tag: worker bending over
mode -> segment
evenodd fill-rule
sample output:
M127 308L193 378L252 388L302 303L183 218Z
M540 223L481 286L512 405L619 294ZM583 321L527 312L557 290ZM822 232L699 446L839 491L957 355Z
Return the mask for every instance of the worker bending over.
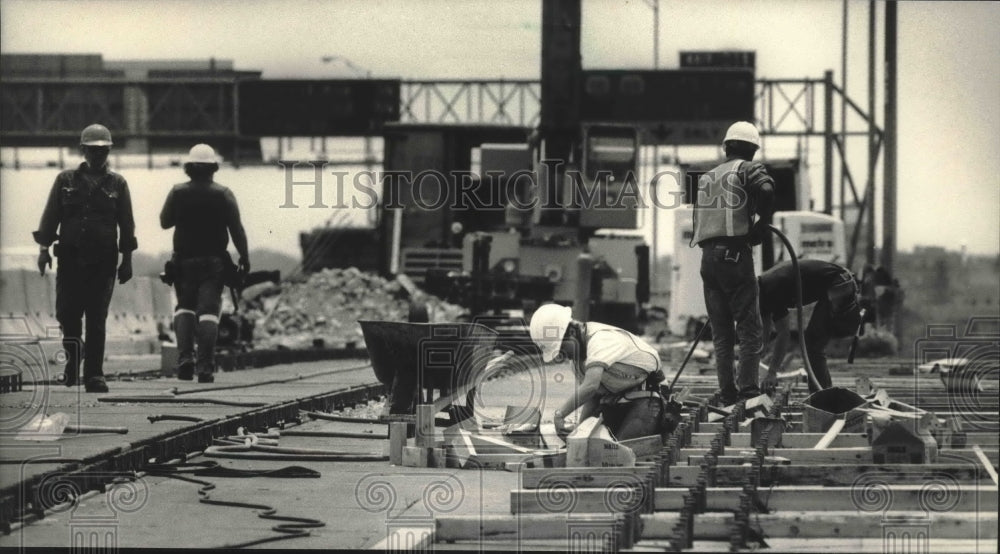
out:
M802 288L802 305L816 304L803 335L809 363L816 378L822 388L827 388L832 385L824 351L830 339L852 336L856 333L861 322L859 288L853 274L847 269L838 265L820 260L806 259L798 261ZM765 390L773 389L777 382L776 374L780 371L789 340L788 310L796 307L796 290L794 266L789 260L774 266L759 277L760 307L764 328L764 338L769 337L772 321L776 332L768 372L762 384ZM816 392L815 384L810 379L809 386L811 392Z
M557 433L566 433L565 417L582 406L578 421L601 414L605 424L618 441L661 433L666 414L663 400L656 388L663 378L658 352L644 341L629 332L612 326L594 322L582 322L571 319L571 308L549 303L540 307L532 316L529 327L531 339L540 349L544 363L552 362L561 356L572 363L578 384L576 391L554 413L553 418Z

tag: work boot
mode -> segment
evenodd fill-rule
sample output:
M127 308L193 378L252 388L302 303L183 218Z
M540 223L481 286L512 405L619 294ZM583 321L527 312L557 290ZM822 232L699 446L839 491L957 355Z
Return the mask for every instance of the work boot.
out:
M86 392L91 393L106 393L110 391L103 376L98 376L96 377L90 377L86 379L84 384Z
M186 360L179 363L177 367L177 379L182 380L190 381L193 380L195 364L192 360Z
M198 383L214 383L214 374L209 372L198 372Z
M730 406L735 404L738 400L738 396L735 394L726 394L721 391L716 391L708 404L720 406Z

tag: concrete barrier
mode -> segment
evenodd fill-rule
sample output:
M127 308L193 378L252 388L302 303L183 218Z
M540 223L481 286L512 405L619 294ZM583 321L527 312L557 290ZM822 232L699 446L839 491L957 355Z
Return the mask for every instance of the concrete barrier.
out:
M3 270L0 274L0 313L9 316L23 315L28 313L27 299L25 293L25 279L26 271L22 269L16 270Z

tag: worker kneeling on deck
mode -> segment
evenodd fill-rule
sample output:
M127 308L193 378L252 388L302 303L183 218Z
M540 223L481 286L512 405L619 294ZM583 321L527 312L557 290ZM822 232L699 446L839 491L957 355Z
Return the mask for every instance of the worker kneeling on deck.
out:
M658 385L664 378L657 351L635 335L616 327L594 322L582 322L571 319L571 308L551 304L540 307L532 317L529 328L531 339L541 350L543 362L550 363L561 357L571 362L578 382L577 391L554 412L554 423L558 433L566 433L564 417L582 406L578 421L601 414L605 424L618 440L622 440L663 433L665 424L666 406L658 391Z
M816 379L823 388L828 388L832 385L824 351L830 339L848 337L857 333L861 320L859 288L854 276L848 269L835 264L819 260L805 259L798 262L801 277L802 305L817 303L804 331L804 339L809 362ZM773 389L777 381L776 375L781 369L789 340L788 310L796 306L795 268L789 260L778 264L759 276L760 306L765 338L770 335L772 320L776 334L767 375L762 383L762 390ZM810 379L809 386L811 392L818 392Z
M214 182L214 175L219 167L215 151L208 144L197 144L191 150L183 168L191 180L174 186L168 194L160 215L163 229L174 227L172 264L177 303L174 321L178 347L178 379L192 380L196 369L199 383L214 382L216 344L222 292L226 284L233 286L234 275L245 275L250 268L246 233L242 225L236 198L229 188ZM240 257L237 270L227 250L230 234ZM197 357L194 349L197 335Z

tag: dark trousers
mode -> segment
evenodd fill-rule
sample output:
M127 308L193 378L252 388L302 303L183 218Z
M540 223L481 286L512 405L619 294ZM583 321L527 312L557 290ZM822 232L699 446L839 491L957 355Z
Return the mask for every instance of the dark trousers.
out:
M67 355L66 372L78 376L81 354L84 359L83 369L84 379L102 376L106 337L106 320L116 277L116 257L96 263L85 263L75 255L59 256L56 274L56 317L62 331L64 349ZM86 344L84 340L84 318L86 322Z
M832 326L832 315L830 301L824 297L817 302L803 335L806 348L807 356L814 375L824 389L831 387L832 383L827 364L825 349L833 335ZM809 388L811 393L818 392L815 386L810 379Z
M178 273L175 288L177 299L177 308L175 312L175 331L177 335L178 353L178 362L183 363L196 362L199 373L210 373L214 371L215 359L214 354L218 332L218 323L221 307L221 297L224 287L224 263L221 257L209 256L178 260L177 267ZM195 343L197 337L197 356L195 356Z
M762 323L758 303L759 291L754 269L750 245L728 245L715 243L704 246L700 271L702 278L706 306L712 329L718 380L722 397L727 401L734 401L739 397L751 397L759 394L758 373L762 344ZM734 344L739 343L739 375L734 375Z
M601 413L604 423L618 441L653 435L661 434L664 412L663 403L659 397L637 399L630 402L613 404L601 407Z

